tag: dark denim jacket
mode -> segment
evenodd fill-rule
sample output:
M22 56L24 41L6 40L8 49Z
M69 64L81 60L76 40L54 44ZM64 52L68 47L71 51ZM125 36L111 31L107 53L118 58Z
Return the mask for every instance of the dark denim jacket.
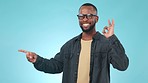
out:
M91 51L90 70L90 83L110 83L110 62L113 66L113 67L119 70L123 71L127 69L129 62L129 60L125 53L125 51L123 47L115 35L114 35L107 39L108 38L106 38L98 32L97 33L93 38L93 40L91 46ZM59 53L56 54L54 58L52 58L49 60L38 56L37 60L34 64L34 65L37 70L42 71L46 73L50 73L54 74L55 73L59 73L63 72L63 74L62 83L77 83L78 65L79 61L79 57L81 49L80 40L81 42L81 35L75 37L63 45Z

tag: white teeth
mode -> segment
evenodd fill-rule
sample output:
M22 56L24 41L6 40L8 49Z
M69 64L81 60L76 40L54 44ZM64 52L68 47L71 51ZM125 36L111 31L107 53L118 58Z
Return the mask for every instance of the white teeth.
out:
M83 26L87 27L89 24L83 24Z

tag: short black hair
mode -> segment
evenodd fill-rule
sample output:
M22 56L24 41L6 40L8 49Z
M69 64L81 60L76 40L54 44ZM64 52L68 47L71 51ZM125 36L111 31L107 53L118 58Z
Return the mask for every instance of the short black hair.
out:
M98 11L95 5L94 5L90 3L85 3L82 5L81 6L79 9L80 12L81 7L84 6L92 6L96 12L97 14Z

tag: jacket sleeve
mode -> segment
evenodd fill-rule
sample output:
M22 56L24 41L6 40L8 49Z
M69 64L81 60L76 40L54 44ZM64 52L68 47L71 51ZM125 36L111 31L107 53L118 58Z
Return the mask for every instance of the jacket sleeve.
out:
M63 64L62 59L60 55L60 53L57 53L54 58L49 59L43 58L38 55L37 59L35 63L33 63L35 68L40 71L42 71L46 73L53 73L51 74L57 73L61 73L63 70Z
M108 53L109 57L108 56L109 61L113 66L115 68L122 71L126 70L129 64L129 60L126 54L125 53L124 47L122 45L118 39L115 35L114 35L110 37L109 40L110 43L109 48L110 48Z

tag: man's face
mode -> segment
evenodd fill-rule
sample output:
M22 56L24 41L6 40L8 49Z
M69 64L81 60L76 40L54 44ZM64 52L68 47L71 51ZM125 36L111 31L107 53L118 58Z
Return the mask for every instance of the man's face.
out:
M93 8L92 6L82 6L80 9L78 17L79 19L79 24L83 32L89 32L93 30L94 28L95 30L95 25L98 20L98 16L96 16L96 12Z

